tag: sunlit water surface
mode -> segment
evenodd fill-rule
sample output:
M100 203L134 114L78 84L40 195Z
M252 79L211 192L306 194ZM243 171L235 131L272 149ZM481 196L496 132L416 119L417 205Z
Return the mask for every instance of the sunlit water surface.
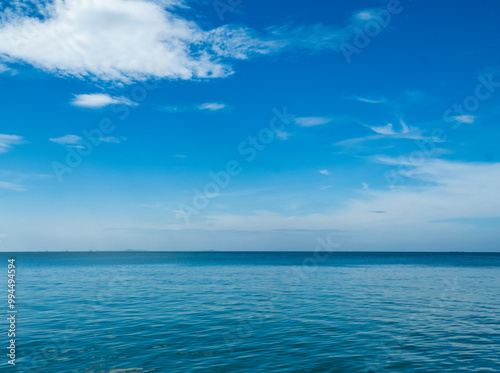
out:
M313 253L150 253L144 252L94 253L37 253L1 254L0 273L5 282L2 309L7 310L7 258L15 256L17 268L17 300L16 367L7 365L8 329L6 318L1 321L0 343L4 351L0 363L0 372L92 372L135 373L158 372L494 372L500 372L500 254L469 254L335 253L326 258L314 257Z

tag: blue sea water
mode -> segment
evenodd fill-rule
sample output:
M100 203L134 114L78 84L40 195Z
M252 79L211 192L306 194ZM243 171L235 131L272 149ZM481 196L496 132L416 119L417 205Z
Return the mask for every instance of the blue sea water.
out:
M332 253L327 257L301 252L198 252L89 252L85 253L0 253L0 280L5 282L0 311L7 310L7 258L16 257L16 367L7 365L8 325L5 316L0 324L1 372L96 372L119 373L180 372L500 372L500 254L430 253Z

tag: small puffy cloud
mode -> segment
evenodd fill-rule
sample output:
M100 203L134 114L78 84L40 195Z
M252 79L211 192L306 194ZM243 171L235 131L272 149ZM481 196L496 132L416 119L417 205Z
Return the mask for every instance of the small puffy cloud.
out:
M79 95L75 95L74 99L71 102L72 105L87 108L101 108L109 105L118 104L126 105L131 106L135 106L138 104L130 100L125 97L113 97L107 94L81 94Z
M325 169L326 170L321 170L318 172L324 175L329 175L329 171Z
M75 145L79 143L82 139L82 137L75 135L68 134L57 138L50 138L49 141L54 142L61 145Z
M454 116L453 119L458 122L461 123L471 124L474 123L475 119L475 116L471 115L461 115L457 116Z
M296 119L295 117L295 122L301 126L305 127L309 127L313 126L322 125L326 124L332 121L332 119L327 117L297 117Z
M357 12L354 16L354 18L360 20L364 21L368 21L374 18L375 18L376 14L373 10L369 9L371 10L365 10Z
M8 151L12 148L13 145L18 145L24 143L23 137L17 135L1 134L0 135L0 153L4 153Z
M199 111L200 110L204 110L215 111L223 109L227 106L226 105L222 103L204 103L198 106Z

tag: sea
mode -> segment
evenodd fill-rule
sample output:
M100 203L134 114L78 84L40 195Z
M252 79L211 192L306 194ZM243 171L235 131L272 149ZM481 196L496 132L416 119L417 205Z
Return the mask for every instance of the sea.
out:
M0 312L4 313L0 325L0 372L88 373L205 372L312 372L350 373L355 372L469 372L500 373L500 253L461 253L283 252L94 252L0 253L0 281L3 294L0 298ZM7 318L13 313L8 304L8 259L15 259L15 338L7 337L12 324ZM15 365L9 355L10 339L15 339Z

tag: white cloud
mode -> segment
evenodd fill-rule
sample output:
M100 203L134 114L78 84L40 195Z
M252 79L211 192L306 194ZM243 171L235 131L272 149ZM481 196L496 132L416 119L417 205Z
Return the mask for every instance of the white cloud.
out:
M24 62L54 74L81 77L95 77L107 81L118 81L127 83L152 77L176 79L190 79L223 77L232 73L232 68L222 58L244 59L253 54L268 53L270 44L254 38L247 29L225 26L209 31L203 31L196 23L174 14L171 5L168 10L155 2L138 0L55 0L52 4L46 3L43 11L45 17L37 18L21 14L15 14L3 20L0 29L0 53L14 61ZM163 4L173 5L171 1Z
M374 18L375 18L376 14L373 10L363 10L365 11L360 11L355 14L354 17L360 20L364 21L368 21Z
M359 97L355 97L356 100L367 103L379 104L380 103L386 103L387 101L386 99L382 97L378 99L368 98Z
M325 169L326 170L321 170L318 172L324 175L329 175L329 171Z
M97 0L42 0L37 4L39 17L32 16L25 6L16 12L4 13L0 20L0 54L4 63L26 63L43 70L58 75L125 83L152 78L185 79L216 78L230 76L233 72L230 60L245 60L253 56L277 53L289 50L340 50L340 43L349 40L358 32L356 28L369 21L372 10L365 10L352 18L347 26L340 28L319 24L294 27L288 26L270 27L261 35L244 26L224 25L211 30L203 30L194 20L196 16L187 19L185 15L189 9L182 1L112 0L101 1ZM178 10L182 7L182 15Z
M0 188L5 189L7 189L17 191L25 191L26 189L25 187L19 184L10 182L2 181L0 181Z
M339 28L328 25L319 24L305 25L294 27L290 25L272 27L268 28L269 33L268 37L275 42L269 47L273 51L302 50L307 51L326 51L328 50L339 51L343 42L350 41L355 35L359 33L359 28L371 20L367 16L369 12L374 12L374 10L365 10L360 17L353 16L350 21L345 27Z
M277 132L276 135L280 140L287 140L291 135L292 134L284 131L280 131L282 132Z
M50 138L49 141L57 143L61 145L75 145L79 143L82 139L82 137L75 135L68 134L57 138Z
M198 104L176 105L172 105L162 106L157 109L171 113L182 113L194 111L205 111L209 112L222 110L228 108L227 104L222 103L212 102L206 102L208 103Z
M373 127L369 127L370 129L379 134L388 135L395 135L396 133L393 128L393 127L392 123L388 123L386 126L382 126L378 127L374 126Z
M4 153L8 151L12 148L13 145L18 145L24 143L23 137L16 135L0 134L0 153Z
M399 165L410 166L413 164L410 160L409 157L393 157L382 155L376 155L378 156L373 156L368 159L371 161L377 163L388 165Z
M428 159L411 173L410 179L420 181L417 186L402 181L404 187L392 189L388 188L358 190L360 197L347 199L341 207L334 203L328 212L299 215L290 215L272 211L257 211L248 215L225 214L209 216L208 222L193 223L193 229L221 230L226 229L249 230L298 229L321 229L340 230L346 233L337 236L344 241L343 247L348 250L354 249L385 250L458 250L475 250L488 249L497 244L500 233L499 229L483 230L465 226L461 223L443 223L442 220L488 218L499 217L500 201L498 197L498 185L500 181L500 163L457 162Z
M77 148L82 149L87 148L83 145L81 145L82 137L77 135L68 134L57 138L50 138L49 141L60 144L61 145L65 145L72 148ZM109 136L107 137L102 137L98 140L105 143L120 143L128 139L125 137L119 137Z
M364 190L368 189L369 187L369 185L367 183L363 182L362 181L362 186Z
M244 27L239 27L231 25L227 25L212 30L206 33L205 42L209 45L211 49L217 56L222 57L244 60L248 59L251 55L266 54L279 50L279 43L272 40L261 40L251 29Z
M454 116L453 119L458 122L463 123L470 124L474 123L475 119L475 116L471 115L461 115L457 116Z
M98 139L101 141L107 143L119 143L128 139L124 137L119 138L112 136L108 136L110 137L102 137Z
M350 146L361 142L377 140L389 138L396 139L426 140L434 142L442 142L442 140L433 137L429 137L423 136L423 131L416 127L408 127L404 121L400 119L400 124L401 128L400 131L396 131L392 123L388 123L387 125L383 126L366 126L376 133L376 135L372 135L344 140L335 143L335 145L344 146Z
M107 94L80 94L75 96L71 103L76 106L88 108L101 108L109 105L116 104L121 104L131 106L136 106L138 103L133 102L125 97L113 97Z
M296 119L295 117L295 122L301 126L305 127L309 127L313 126L322 125L326 124L332 121L332 118L324 117L297 117Z
M204 103L198 106L199 111L200 110L204 110L215 111L223 109L227 106L226 105L222 103L215 103L211 102L213 103Z

